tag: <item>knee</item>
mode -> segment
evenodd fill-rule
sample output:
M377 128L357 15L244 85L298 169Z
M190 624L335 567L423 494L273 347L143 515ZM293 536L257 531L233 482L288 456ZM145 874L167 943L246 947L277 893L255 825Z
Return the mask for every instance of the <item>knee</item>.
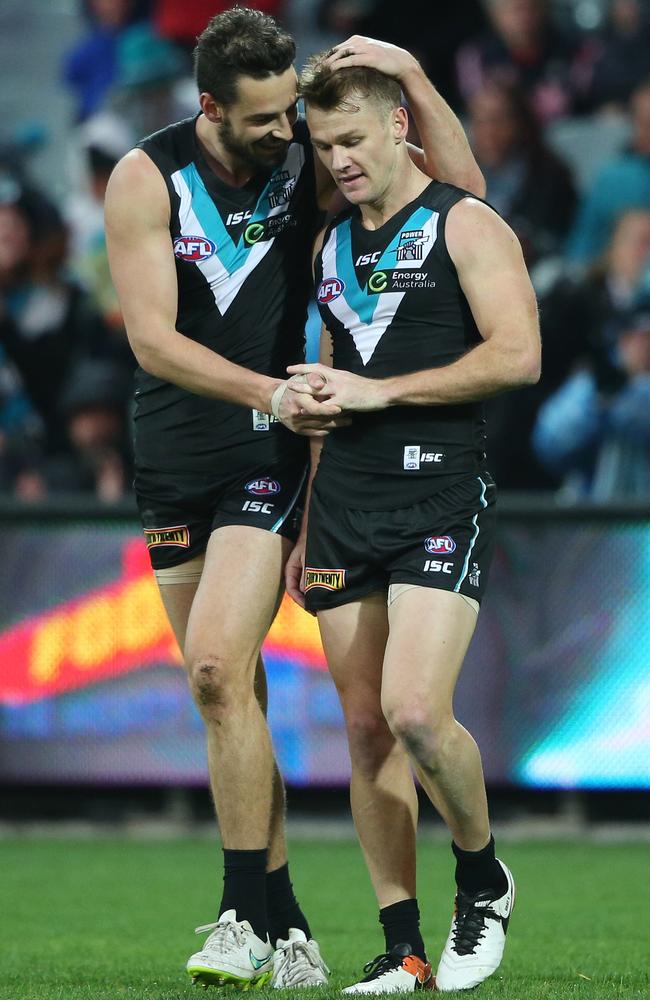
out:
M235 691L236 672L234 663L227 657L214 654L194 656L186 662L190 687L194 700L201 714L210 716L226 714L239 692Z
M400 743L415 762L429 768L436 768L444 756L450 722L452 717L429 706L411 702L404 702L394 706L386 706L385 710L388 724L393 735Z
M351 761L354 767L366 774L371 774L377 771L395 745L395 738L389 728L386 720L380 711L374 712L364 708L357 708L346 711L346 722Z

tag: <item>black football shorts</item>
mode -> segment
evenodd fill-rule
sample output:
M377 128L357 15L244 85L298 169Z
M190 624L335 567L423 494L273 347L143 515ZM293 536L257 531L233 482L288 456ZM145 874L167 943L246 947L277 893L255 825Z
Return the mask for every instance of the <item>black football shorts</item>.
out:
M310 502L305 567L305 597L307 610L316 611L353 602L372 592L387 590L391 584L404 583L457 592L480 602L485 589L494 544L496 487L488 473L460 477L425 500L403 508L385 511L349 509L319 495L316 481Z
M295 540L299 532L303 506L306 469L305 463L290 456L285 463L252 465L246 472L215 474L163 473L137 469L134 483L140 515L153 569L161 569L179 565L205 552L211 532L218 528L231 525L246 525L277 533Z

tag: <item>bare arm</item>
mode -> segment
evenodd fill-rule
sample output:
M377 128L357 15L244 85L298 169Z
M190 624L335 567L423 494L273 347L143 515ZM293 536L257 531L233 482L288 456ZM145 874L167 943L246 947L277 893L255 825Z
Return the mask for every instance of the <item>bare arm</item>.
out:
M118 294L130 343L138 362L145 371L194 393L270 412L272 394L283 382L235 364L176 330L178 289L169 225L170 210L168 193L162 176L148 156L141 150L133 150L120 161L112 174L107 190L105 210L107 242L112 277ZM336 406L320 404L306 396L301 396L298 408L292 394L288 394L280 416L283 422L299 433L311 433L314 425L306 419L317 414L319 419L340 412Z
M482 340L458 360L448 365L381 380L371 379L318 366L291 366L290 372L319 371L327 380L327 389L320 392L348 410L374 410L396 405L448 405L480 400L512 388L537 382L540 374L541 349L536 301L518 241L509 226L484 204L471 199L464 199L449 211L446 229L447 245Z
M394 45L355 34L334 48L329 59L332 67L340 68L359 65L372 66L399 82L418 130L423 150L409 144L409 151L414 162L430 177L456 185L480 197L484 197L486 192L485 181L474 157L460 121L429 80L418 61L407 51Z

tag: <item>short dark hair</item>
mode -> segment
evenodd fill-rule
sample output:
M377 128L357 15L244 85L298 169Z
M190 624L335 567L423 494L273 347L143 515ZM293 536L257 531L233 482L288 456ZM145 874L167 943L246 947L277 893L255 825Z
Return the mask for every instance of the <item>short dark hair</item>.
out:
M312 105L324 111L334 110L355 111L359 110L359 105L354 103L354 98L369 99L387 113L401 104L401 89L396 80L373 68L362 66L332 70L325 62L327 53L321 53L311 57L307 62L300 77L300 91L306 105Z
M285 72L294 62L296 47L293 38L270 16L260 11L236 6L213 17L199 37L194 52L195 77L200 93L207 92L220 104L231 105L237 100L237 79L244 75L259 79Z

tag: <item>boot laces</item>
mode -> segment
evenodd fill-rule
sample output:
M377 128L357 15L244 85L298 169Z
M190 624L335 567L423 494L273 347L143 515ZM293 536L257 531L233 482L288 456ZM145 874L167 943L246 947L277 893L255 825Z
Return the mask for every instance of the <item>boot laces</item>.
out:
M458 891L456 906L456 912L452 934L453 941L452 948L457 954L462 955L474 954L476 949L485 935L487 919L501 920L500 916L488 905L476 905L487 900L492 901L492 896L485 892L470 896Z
M203 949L214 947L225 953L233 952L239 949L245 942L245 929L237 922L231 921L221 923L217 922L199 926L195 930L195 934L201 934L211 930L212 932L204 943Z
M323 971L329 974L329 970L318 954L315 945L308 941L291 941L278 950L282 956L275 970L276 978L282 981L283 985L291 985L295 982L303 980L306 974L313 970Z
M379 955L364 965L363 971L367 974L362 981L367 982L372 981L400 966L402 959L397 957L389 952Z

